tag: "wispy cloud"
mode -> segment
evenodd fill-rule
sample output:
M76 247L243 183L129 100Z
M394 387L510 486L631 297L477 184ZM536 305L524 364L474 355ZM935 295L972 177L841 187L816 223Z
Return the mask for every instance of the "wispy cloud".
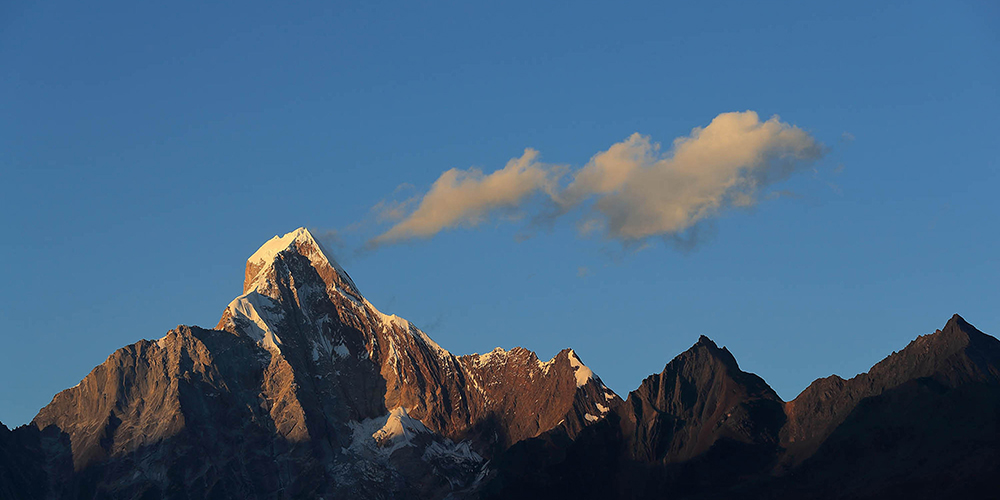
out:
M541 192L554 197L558 181L565 169L537 162L538 151L528 148L521 157L510 160L504 168L487 175L477 168L471 168L467 170L451 169L441 175L411 213L384 233L373 239L371 243L376 246L413 238L427 238L443 230L463 225L472 226L480 224L492 213L501 209L514 209L532 195Z
M375 221L380 224L390 222L395 223L401 221L409 215L412 206L421 199L417 196L400 201L392 200L383 200L372 207L371 211L375 218Z
M510 160L504 168L487 175L478 169L451 169L442 174L423 197L375 206L381 222L394 222L393 226L369 242L370 248L414 238L428 238L441 231L460 226L476 226L502 210L523 215L535 194L550 199L549 209L538 208L533 218L555 220L579 208L585 212L576 226L582 235L600 234L629 244L659 235L675 245L685 247L698 239L683 240L680 233L691 233L697 224L729 209L756 205L763 189L786 178L823 155L824 147L804 130L781 121L778 115L762 122L754 111L721 113L706 126L694 128L689 135L675 139L666 151L649 137L636 133L593 156L587 164L575 171L539 162L537 150L527 149L521 157ZM559 181L569 178L565 186Z

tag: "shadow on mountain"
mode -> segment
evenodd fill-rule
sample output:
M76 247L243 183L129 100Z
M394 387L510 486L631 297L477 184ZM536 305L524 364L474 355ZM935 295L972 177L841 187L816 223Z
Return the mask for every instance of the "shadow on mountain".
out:
M41 431L30 423L11 430L0 424L0 500L38 499L46 497L48 486L70 477L73 470L69 436L53 425Z
M1000 476L1000 386L983 383L973 383L954 388L930 377L909 381L880 395L864 399L824 442L816 453L790 475L770 486L770 491L758 491L768 498L865 499L902 498L913 499L963 498L988 498L997 494L996 478Z
M618 471L623 443L617 416L613 415L583 429L574 440L560 427L536 437L518 442L498 457L496 465L497 474L483 492L482 497L490 500L512 498L534 499L553 498L615 498L615 485L608 480Z

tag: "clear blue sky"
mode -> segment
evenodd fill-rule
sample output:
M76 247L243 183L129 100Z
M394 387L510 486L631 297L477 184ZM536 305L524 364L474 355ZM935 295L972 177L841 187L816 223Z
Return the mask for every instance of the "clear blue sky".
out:
M335 250L365 295L382 310L409 318L456 355L524 345L546 358L569 346L622 396L704 334L733 351L743 368L763 376L787 400L819 376L857 374L917 336L941 327L955 311L987 333L1000 334L1000 205L995 194L1000 183L1000 12L994 2L806 2L568 3L509 2L487 8L478 2L302 3L241 2L233 4L121 2L12 2L0 5L0 246L4 283L0 290L0 421L10 426L25 423L58 391L73 385L116 349L184 323L213 327L227 303L241 291L244 261L263 241L301 226L338 232L344 244ZM748 110L798 127L825 146L825 155L763 191L754 208L726 210L700 224L705 237L689 252L653 236L647 249L576 231L580 211L524 239L531 222L493 214L478 226L447 229L433 236L359 253L363 241L389 229L370 210L406 182L419 197L446 169L477 167L490 174L531 146L548 162L579 169L595 154L639 131L665 147L724 112Z

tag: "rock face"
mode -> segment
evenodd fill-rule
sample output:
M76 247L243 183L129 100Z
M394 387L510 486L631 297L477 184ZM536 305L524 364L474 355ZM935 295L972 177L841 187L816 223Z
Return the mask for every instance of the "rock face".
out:
M626 400L623 423L630 458L636 461L674 463L688 461L706 452L721 439L748 444L777 444L779 431L784 421L780 398L760 377L740 370L734 357L725 348L721 349L703 335L693 347L667 364L660 374L648 377Z
M732 354L704 337L621 400L568 348L545 362L525 348L454 356L406 320L379 312L308 231L301 229L269 241L247 260L243 293L226 307L215 329L179 326L157 341L142 341L118 350L74 387L61 392L28 425L11 431L0 427L0 498L664 498L881 498L902 491L915 498L985 492L1000 463L1000 342L955 316L942 331L922 337L851 381L834 377L818 380L793 401L784 404L761 378L741 370Z

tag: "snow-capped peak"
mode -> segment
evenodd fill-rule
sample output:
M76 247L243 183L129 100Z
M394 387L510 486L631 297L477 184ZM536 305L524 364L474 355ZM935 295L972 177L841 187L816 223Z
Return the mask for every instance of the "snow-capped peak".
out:
M290 250L307 257L315 267L331 266L337 272L346 287L356 294L360 294L353 281L322 244L313 237L309 230L303 227L297 229L282 236L274 236L249 257L247 261L247 273L244 292L248 291L256 281L260 272L273 262L279 253Z

